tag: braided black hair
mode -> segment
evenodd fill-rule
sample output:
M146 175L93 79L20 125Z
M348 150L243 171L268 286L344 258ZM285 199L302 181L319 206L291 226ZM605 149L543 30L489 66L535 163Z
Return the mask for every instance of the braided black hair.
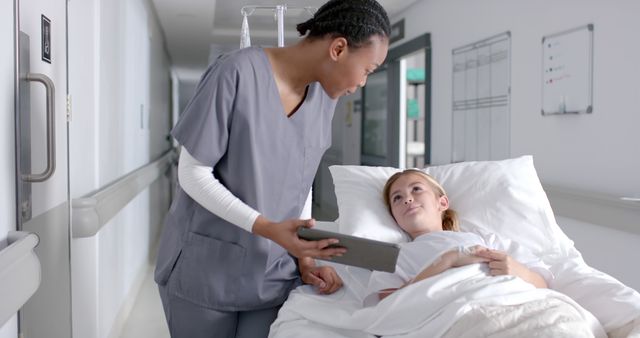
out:
M391 29L389 19L385 10L376 0L330 0L321 6L312 18L305 22L298 24L296 28L302 37L307 33L307 38L323 37L328 34L334 37L344 37L347 41L348 45L354 48L357 48L367 44L371 36L378 35L385 37L389 37Z

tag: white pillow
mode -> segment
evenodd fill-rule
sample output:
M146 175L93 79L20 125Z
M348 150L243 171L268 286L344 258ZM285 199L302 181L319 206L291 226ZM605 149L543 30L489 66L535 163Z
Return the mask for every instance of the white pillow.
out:
M469 231L476 229L483 229L514 240L530 249L535 254L558 252L560 245L572 248L573 244L560 229L555 221L550 205L535 170L531 155L518 158L498 161L467 162L431 167L423 169L443 185L449 197L451 208L458 212L462 230ZM384 184L389 177L401 169L384 167L350 166L333 165L330 169L334 182L339 214L339 231L357 236L396 243L408 240L408 236L397 226L384 203L382 192Z

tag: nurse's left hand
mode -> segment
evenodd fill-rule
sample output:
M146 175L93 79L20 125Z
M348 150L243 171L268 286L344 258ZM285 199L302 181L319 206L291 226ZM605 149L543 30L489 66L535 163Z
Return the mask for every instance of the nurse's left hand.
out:
M329 294L333 293L342 287L343 283L342 280L333 267L325 266L316 266L312 259L308 258L304 258L300 260L300 271L303 282L307 284L314 285L317 289L319 293L325 294Z

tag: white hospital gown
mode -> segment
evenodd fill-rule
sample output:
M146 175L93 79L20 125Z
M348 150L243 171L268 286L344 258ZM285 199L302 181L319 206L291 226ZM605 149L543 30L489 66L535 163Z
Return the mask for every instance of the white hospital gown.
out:
M554 278L548 266L539 258L534 255L526 248L511 240L501 238L495 234L487 233L482 233L443 231L429 233L419 236L410 242L400 244L400 251L395 273L375 271L371 274L365 295L365 304L370 305L375 303L371 296L381 290L389 288L398 288L404 285L446 252L452 250L464 250L477 245L492 249L504 251L526 267L538 273L548 282ZM485 265L487 276L489 276L489 270L485 263L476 263Z

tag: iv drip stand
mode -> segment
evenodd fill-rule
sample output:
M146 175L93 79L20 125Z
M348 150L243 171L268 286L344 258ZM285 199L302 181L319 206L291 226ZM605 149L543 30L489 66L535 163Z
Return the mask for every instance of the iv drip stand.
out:
M246 17L251 16L256 9L267 9L274 10L278 28L278 47L284 47L284 15L288 9L303 9L312 15L313 15L318 8L310 7L302 7L290 6L283 4L284 5L270 6L243 6L241 9L241 15Z

